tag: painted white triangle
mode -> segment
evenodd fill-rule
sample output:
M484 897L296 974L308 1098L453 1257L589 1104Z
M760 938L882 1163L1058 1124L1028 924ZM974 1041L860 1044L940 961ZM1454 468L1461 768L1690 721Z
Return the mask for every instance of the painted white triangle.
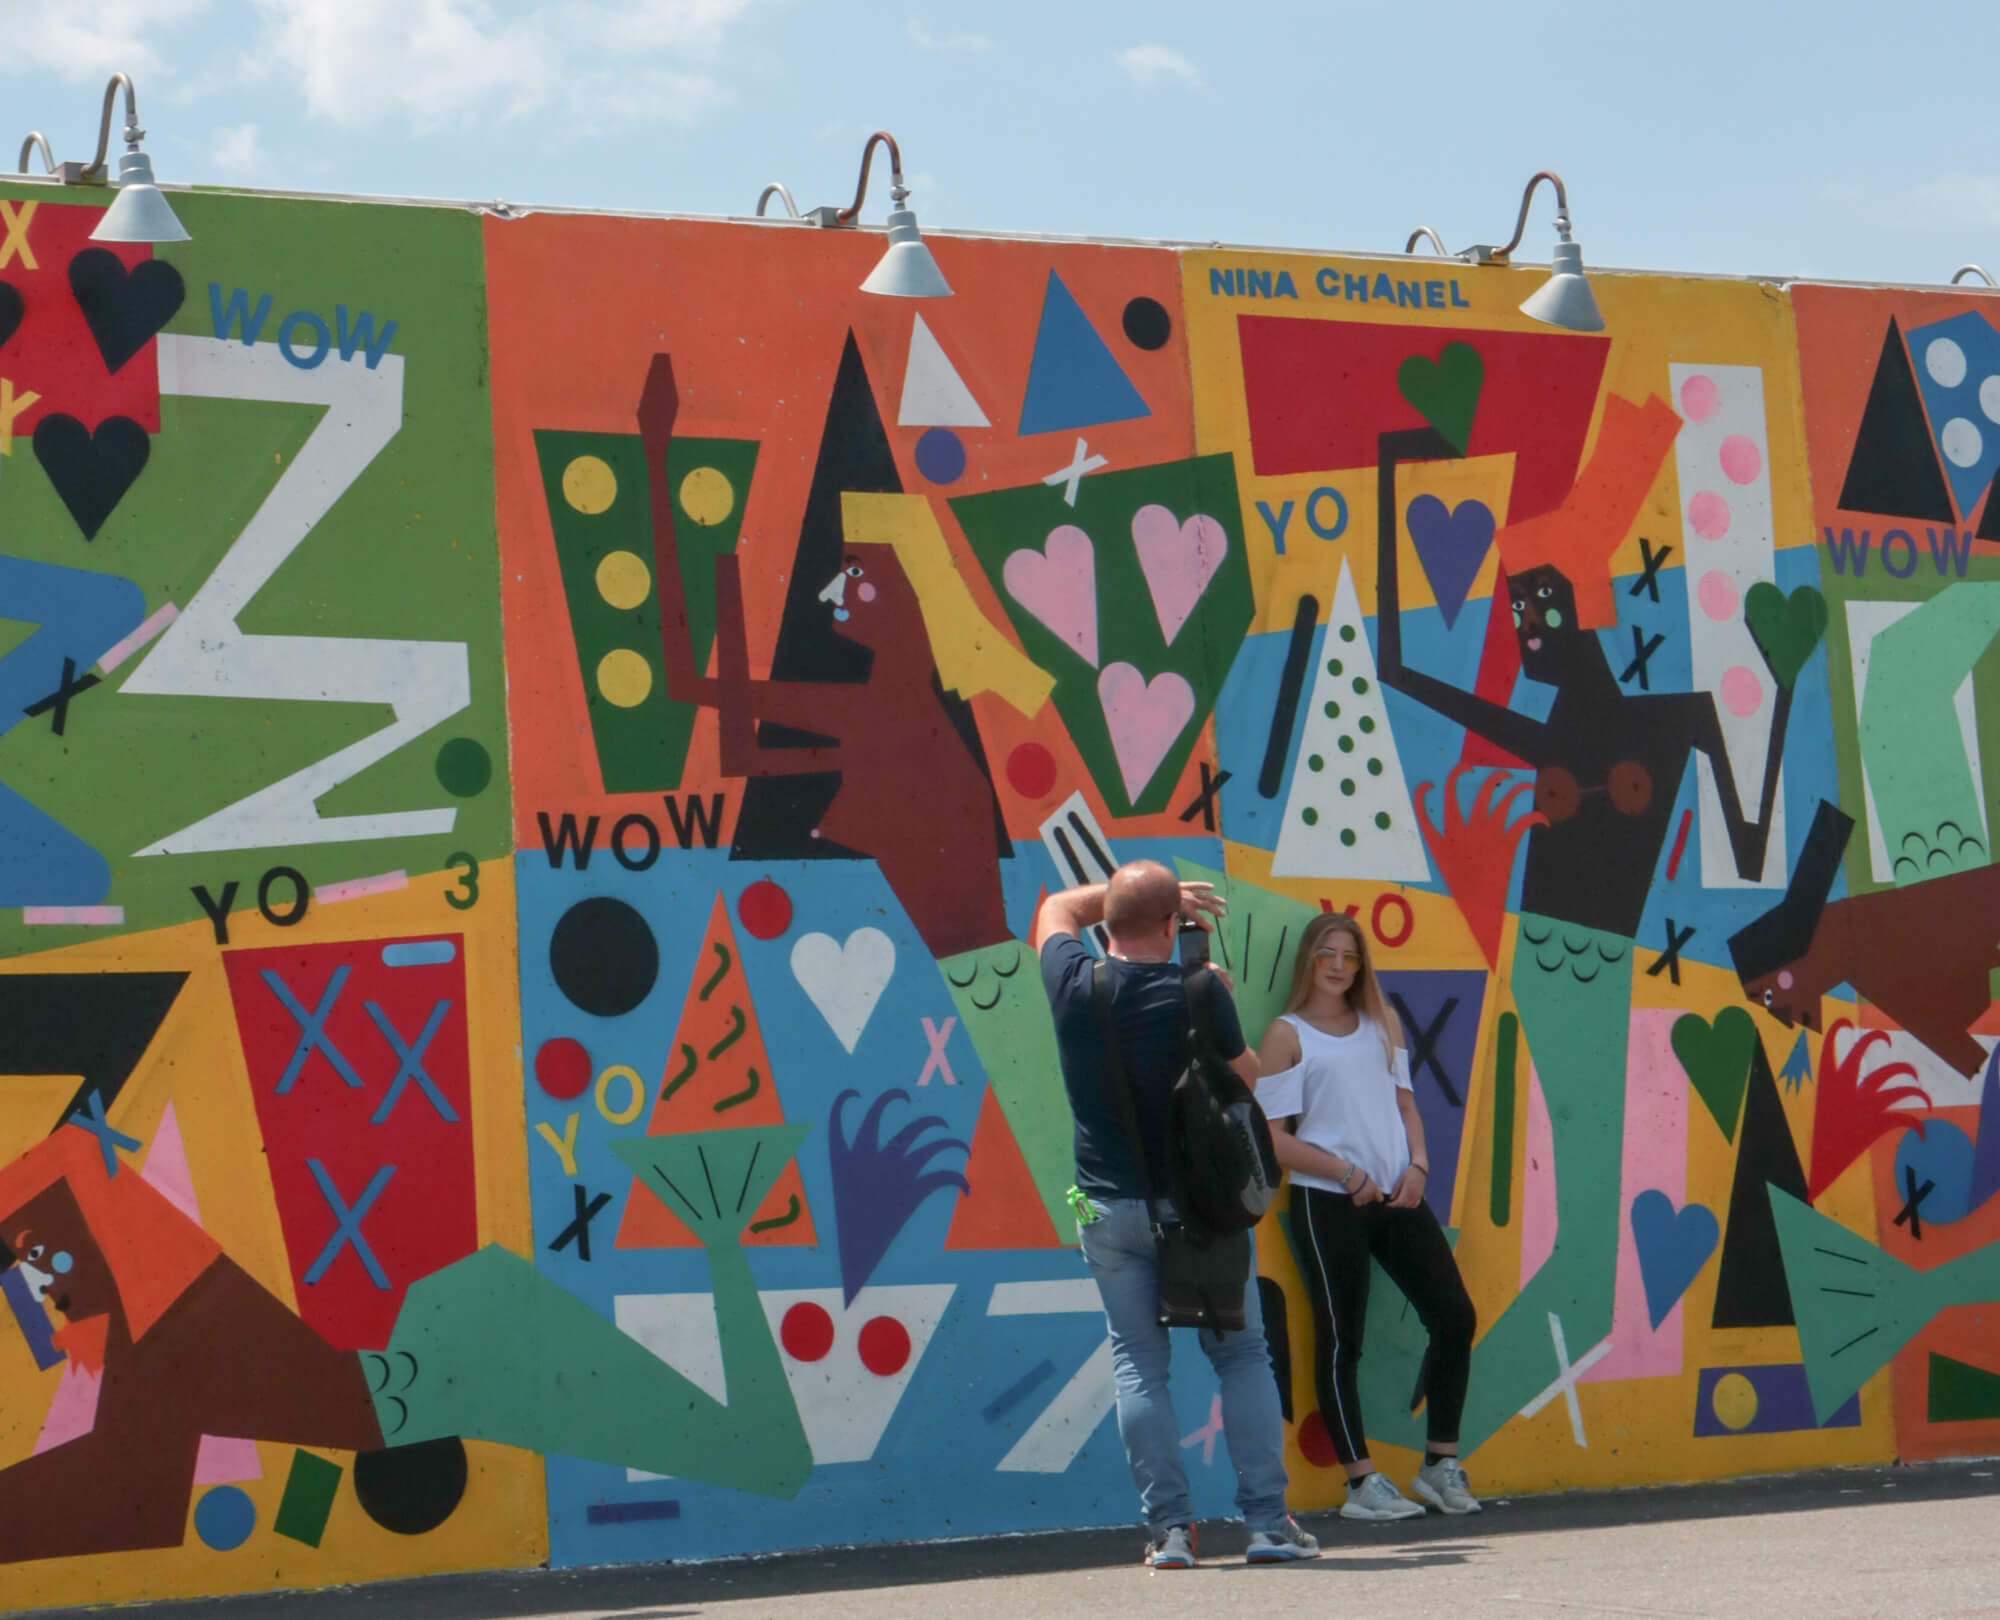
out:
M1319 663L1272 866L1273 875L1420 882L1430 879L1430 866L1399 759L1350 568L1343 559L1336 595L1320 650Z
M873 1454L955 1291L955 1284L864 1286L851 1305L843 1305L841 1288L761 1291L760 1296L816 1464L865 1461ZM718 1400L726 1400L725 1379L712 1295L705 1293L615 1295L614 1316L619 1328ZM785 1313L801 1303L818 1307L833 1321L832 1348L814 1361L800 1361L782 1349ZM909 1352L901 1367L885 1375L870 1371L860 1357L860 1335L867 1324L882 1316L893 1320L908 1334ZM628 1480L641 1481L667 1477L628 1468Z
M988 427L989 420L931 332L920 313L914 318L898 419L900 426Z

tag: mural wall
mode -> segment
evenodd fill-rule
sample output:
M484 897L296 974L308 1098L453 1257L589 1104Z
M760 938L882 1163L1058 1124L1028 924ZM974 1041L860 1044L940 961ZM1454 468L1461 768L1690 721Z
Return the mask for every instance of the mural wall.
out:
M23 184L0 196L0 1022L0 1550L7 1606L305 1585L467 1567L647 1560L1131 1520L1102 1316L1068 1215L1069 1129L1029 928L1040 896L1146 854L1219 882L1232 906L1218 944L1253 1039L1278 1009L1300 923L1324 906L1363 918L1410 1043L1443 1217L1481 1314L1464 1439L1479 1486L1495 1494L1992 1450L1999 1440L2000 1126L1988 760L2000 762L2000 299L1599 275L1602 334L1557 332L1516 313L1537 271L947 237L932 244L955 296L912 303L859 293L881 238L794 227L187 196L188 244L99 248L88 194ZM1258 1245L1298 1508L1341 1500L1287 1222L1274 1214ZM1382 1455L1406 1461L1422 1333L1379 1277L1363 1391ZM1211 1374L1188 1356L1176 1382L1202 1512L1226 1513L1232 1484Z

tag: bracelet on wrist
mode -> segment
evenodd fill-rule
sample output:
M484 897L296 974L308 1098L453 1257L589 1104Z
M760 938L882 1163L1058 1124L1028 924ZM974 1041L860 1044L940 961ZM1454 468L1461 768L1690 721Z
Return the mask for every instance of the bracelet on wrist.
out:
M1428 1178L1428 1164L1419 1163L1412 1161L1411 1168L1423 1174Z

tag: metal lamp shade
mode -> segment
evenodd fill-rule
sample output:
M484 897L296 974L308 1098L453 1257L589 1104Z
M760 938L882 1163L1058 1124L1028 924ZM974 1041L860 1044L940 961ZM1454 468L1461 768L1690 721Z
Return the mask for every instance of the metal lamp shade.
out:
M1555 246L1551 278L1519 306L1521 312L1534 319L1564 329L1585 332L1602 331L1605 325L1588 281L1583 273L1580 245L1570 241L1559 241Z
M154 181L150 160L142 150L128 150L120 160L117 194L96 230L91 233L92 239L100 242L149 243L187 241L189 236Z
M861 290L870 294L917 298L953 296L952 291L920 236L915 215L908 209L895 209L888 215L888 250L861 285Z

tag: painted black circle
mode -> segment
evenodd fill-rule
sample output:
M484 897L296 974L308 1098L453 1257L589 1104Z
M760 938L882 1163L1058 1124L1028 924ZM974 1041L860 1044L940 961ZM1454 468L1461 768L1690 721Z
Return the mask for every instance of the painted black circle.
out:
M643 1002L656 983L659 964L658 946L651 929L637 910L619 899L600 896L576 902L562 915L552 934L549 949L550 966L558 988L577 1008L600 1017L616 1017L631 1011Z
M1130 342L1142 350L1153 351L1165 346L1171 334L1172 322L1167 310L1156 300L1144 296L1132 298L1124 308L1122 320L1124 334Z
M464 1497L468 1475L467 1457L462 1442L454 1436L355 1455L353 1477L357 1497L365 1513L382 1528L400 1535L413 1536L426 1533L446 1522Z

